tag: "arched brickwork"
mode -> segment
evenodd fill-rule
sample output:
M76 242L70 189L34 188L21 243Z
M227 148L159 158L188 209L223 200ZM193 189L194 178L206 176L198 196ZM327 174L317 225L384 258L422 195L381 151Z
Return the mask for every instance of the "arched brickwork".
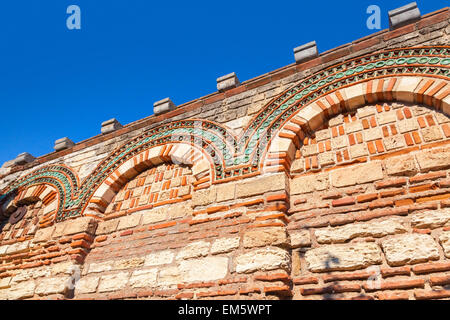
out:
M280 129L270 144L264 165L264 170L267 171L282 167L289 171L290 164L294 158L295 150L300 147L307 134L321 127L331 117L342 113L354 111L367 104L388 101L407 102L427 105L448 115L450 111L450 80L443 78L408 76L395 76L397 77L382 78L363 82L349 86L343 89L332 92L320 97L312 103L307 105L289 118Z
M88 203L87 208L83 214L87 216L101 216L118 191L127 183L144 171L161 163L178 163L191 165L196 182L197 187L208 187L211 183L210 173L211 169L210 161L204 154L191 145L177 143L179 144L169 144L152 148L141 152L118 167L97 189Z

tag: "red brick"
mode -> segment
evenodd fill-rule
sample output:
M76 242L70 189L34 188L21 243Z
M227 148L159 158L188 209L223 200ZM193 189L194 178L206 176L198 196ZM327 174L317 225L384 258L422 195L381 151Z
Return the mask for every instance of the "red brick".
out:
M374 194L369 194L357 196L357 199L358 203L362 203L374 200L378 198L378 194L376 193L372 193Z
M418 290L414 292L415 298L419 300L430 299L434 299L449 298L450 296L450 290L435 290L431 291L423 290Z
M408 300L409 298L409 293L407 292L380 292L376 294L376 295L379 300Z
M302 277L294 278L293 281L294 284L298 285L313 284L317 284L318 282L318 278L313 276L309 276L311 277Z
M380 270L383 277L390 277L400 275L410 275L410 271L411 271L410 267L402 267L394 268L384 267Z
M450 262L436 262L434 263L430 263L417 265L412 267L413 272L416 274L422 274L439 272L448 271L450 270Z
M377 288L373 288L367 284L362 285L366 291L386 290L405 289L419 288L423 288L424 286L425 281L422 279L408 279L408 280L386 281L382 281L380 282L380 286Z
M345 206L355 204L356 201L354 197L346 197L344 198L343 198L335 200L332 201L332 206L336 207L341 206Z
M433 286L440 286L450 284L450 275L444 275L442 276L430 276L430 284Z
M327 294L347 292L358 292L361 290L361 286L358 284L337 284L333 285L330 285L325 287L311 288L300 288L300 291L302 295L310 295Z
M361 272L343 273L338 273L325 275L322 277L324 281L325 282L346 281L353 280L357 280L368 279L372 274L372 273L364 271L359 271Z
M404 185L407 183L407 179L405 178L400 178L396 179L393 179L384 181L376 182L375 185L376 189L387 188L396 187Z

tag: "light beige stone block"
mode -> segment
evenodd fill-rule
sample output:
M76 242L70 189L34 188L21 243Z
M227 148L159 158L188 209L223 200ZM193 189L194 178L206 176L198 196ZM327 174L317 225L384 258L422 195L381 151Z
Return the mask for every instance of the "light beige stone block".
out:
M424 262L431 260L435 260L439 259L439 253L437 245L431 236L426 234L408 234L406 235L398 236L382 241L382 248L385 253L388 264L392 266L399 266L407 264L412 264Z

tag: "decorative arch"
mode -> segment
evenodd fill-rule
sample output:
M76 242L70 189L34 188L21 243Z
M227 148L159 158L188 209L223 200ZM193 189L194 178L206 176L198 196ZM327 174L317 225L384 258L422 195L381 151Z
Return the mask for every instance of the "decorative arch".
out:
M96 189L90 199L86 202L85 207L81 210L83 215L102 217L108 205L120 189L129 181L138 176L141 172L164 163L186 164L192 167L193 175L196 180L196 184L207 187L211 184L211 170L212 172L211 160L207 153L191 144L181 143L171 143L169 144L152 147L137 154L116 168Z
M301 142L307 134L312 132L319 128L332 117L341 113L354 111L360 107L370 104L385 102L399 102L421 104L450 115L450 78L446 77L403 75L394 75L362 81L324 94L293 114L285 121L271 141L263 162L264 169L270 171L281 166L287 169L294 157L295 150L300 148Z

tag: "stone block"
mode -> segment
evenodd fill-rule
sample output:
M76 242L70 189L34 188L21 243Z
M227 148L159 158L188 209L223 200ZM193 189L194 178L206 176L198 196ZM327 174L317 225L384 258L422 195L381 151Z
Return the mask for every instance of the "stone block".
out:
M30 154L26 152L18 155L13 161L14 161L14 165L25 165L25 164L33 162L35 159L35 157Z
M371 237L378 238L393 234L405 233L407 230L401 219L396 218L392 218L382 221L377 221L366 223L356 223L338 227L331 228L317 229L314 231L316 238L319 243L342 243L358 237Z
M177 260L184 259L194 258L198 257L205 256L208 254L210 247L210 243L205 241L199 241L188 244L187 246L186 246L181 250L179 252L176 257Z
M240 83L235 73L234 72L229 74L228 74L221 77L217 78L217 90L221 92L234 88L240 85Z
M68 138L66 137L65 137L55 141L54 149L56 152L70 148L74 146L74 142Z
M307 264L309 270L313 272L338 271L353 270L362 269L374 264L379 264L382 262L381 255L381 251L377 244L367 242L369 243L357 243L333 245L328 245L307 251L305 257Z
M285 228L281 227L268 227L266 228L256 228L253 230L248 231L244 234L243 241L244 247L247 248L266 246L275 245L273 246L284 245L288 245L288 239L287 234Z
M450 226L450 209L440 209L442 210L437 210L415 213L411 215L411 224L414 228L418 228L433 229L445 226Z
M317 46L315 41L313 41L297 47L293 49L296 63L301 63L315 58L318 57L318 51Z
M109 220L102 222L100 222L96 231L97 236L98 235L109 234L115 231L116 231L117 227L119 223L119 219L112 219L114 220Z
M388 175L399 176L411 176L416 174L418 170L416 166L415 160L413 156L408 155L406 156L398 157L386 159L385 164L386 170Z
M122 272L114 274L104 275L100 278L100 283L98 288L98 292L107 292L116 291L121 289L124 288L127 283L129 279L129 273L127 272Z
M445 256L448 258L450 258L450 231L446 231L442 233L439 238L440 243L443 248Z
M83 217L67 221L64 229L64 233L65 235L69 235L81 233L87 233L93 235L94 235L97 227L98 221L95 219L91 217Z
M122 230L132 228L138 226L140 222L142 215L141 213L136 213L120 218L119 220L119 224L117 230Z
M67 276L65 277L44 278L37 281L37 285L35 291L35 293L42 296L42 295L59 294L64 294L67 290L69 283L70 277Z
M351 167L335 170L332 171L330 175L331 183L334 187L343 187L366 183L375 181L383 178L383 173L381 163L380 161L375 161L364 164L351 166Z
M228 269L229 259L226 257L209 257L200 259L192 260L185 260L180 262L179 267L180 273L183 281L186 282L212 281L222 279L226 277L228 273Z
M84 294L97 292L96 291L99 283L100 277L88 276L89 277L84 277L75 283L75 294Z
M102 134L106 134L117 130L123 127L115 118L113 118L102 123L101 128L101 132Z
M409 234L395 237L382 241L382 248L385 253L388 264L392 266L399 266L407 264L414 264L439 259L439 251L437 245L431 236L426 234Z
M390 30L396 29L401 27L419 20L421 16L420 11L418 7L416 2L413 2L406 5L388 12Z
M137 270L133 272L129 280L129 285L134 288L154 287L157 285L157 281L158 269L147 269L143 270Z
M155 252L150 254L146 256L144 265L147 266L155 266L167 264L173 263L172 262L174 258L174 254L172 251L168 250L164 250L164 251Z
M280 174L272 174L266 175L262 177L258 177L253 179L247 179L247 181L237 184L236 189L236 195L240 198L263 194L267 192L271 192L276 191L285 190L288 182L286 177L284 173Z
M291 180L290 185L291 195L301 194L305 193L309 193L315 191L322 191L328 188L329 182L329 176L326 172L325 174L316 174L298 177Z
M311 240L310 231L308 230L301 230L299 231L291 231L290 233L291 247L294 248L303 247L307 247L311 245Z
M238 248L239 248L240 241L240 237L233 237L231 238L222 238L216 239L213 243L211 247L211 253L213 254L217 254L229 252Z
M447 169L450 165L450 147L445 147L443 148L437 148L422 150L416 156L419 166L421 172L425 172L427 171L434 170Z
M285 250L280 248L276 248L266 247L267 248L254 250L241 255L237 256L234 263L236 273L249 273L257 271L268 271L278 269L284 269L290 272L290 257L289 253Z
M168 112L176 108L175 107L174 103L171 100L170 98L166 98L164 99L163 99L154 103L154 109L153 107L154 115L157 115Z

